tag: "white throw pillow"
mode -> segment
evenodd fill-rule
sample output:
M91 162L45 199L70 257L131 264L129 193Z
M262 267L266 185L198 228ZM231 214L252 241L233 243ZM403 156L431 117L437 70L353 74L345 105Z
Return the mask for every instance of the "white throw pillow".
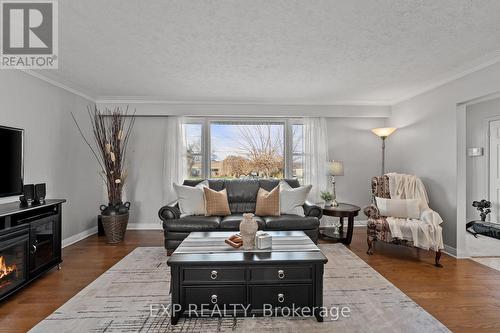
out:
M209 186L208 180L204 180L195 186L194 187L190 186L181 185L174 183L173 186L177 196L177 200L179 205L179 209L181 213L181 217L192 215L205 215L205 204L203 188Z
M312 185L305 186L301 186L297 188L293 188L285 181L280 181L280 214L289 214L294 215L305 216L303 206L310 191L311 191Z
M420 210L419 206L420 200L416 199L388 199L384 198L376 197L376 203L379 210L381 216L415 219L420 219Z

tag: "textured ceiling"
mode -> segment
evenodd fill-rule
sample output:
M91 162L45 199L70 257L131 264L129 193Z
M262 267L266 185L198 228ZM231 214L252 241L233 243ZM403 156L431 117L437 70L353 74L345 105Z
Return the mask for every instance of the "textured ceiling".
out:
M303 104L386 103L400 99L434 82L499 55L500 45L500 0L420 0L376 0L301 1L281 0L201 1L89 0L59 1L60 43L59 70L41 72L45 76L82 90L96 97L109 96L160 99L169 101Z

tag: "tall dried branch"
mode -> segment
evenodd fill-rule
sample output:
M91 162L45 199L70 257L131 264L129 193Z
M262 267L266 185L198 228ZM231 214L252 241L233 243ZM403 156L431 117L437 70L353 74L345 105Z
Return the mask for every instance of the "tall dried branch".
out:
M109 204L115 205L121 203L123 187L126 179L126 171L124 168L126 152L129 140L135 121L135 111L130 115L128 107L123 111L119 106L112 110L107 108L102 111L94 105L87 107L87 112L90 120L93 143L86 136L79 125L73 113L71 114L80 134L96 159L101 169L101 176L105 182L108 194Z

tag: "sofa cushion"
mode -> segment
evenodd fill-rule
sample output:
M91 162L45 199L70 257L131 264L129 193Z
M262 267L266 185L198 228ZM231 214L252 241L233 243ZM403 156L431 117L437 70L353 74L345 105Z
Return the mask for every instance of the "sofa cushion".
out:
M239 226L243 218L243 214L234 214L225 217L221 219L220 225L220 229L223 230L239 231ZM261 230L265 228L265 224L264 220L260 217L254 215L254 219L257 221L259 229Z
M226 181L223 179L210 179L208 180L209 184L209 188L214 190L216 191L220 191L224 189L225 187L224 182ZM189 180L184 180L183 185L190 186L195 186L204 180L200 179Z
M320 221L315 217L305 217L294 215L282 215L278 217L264 217L264 222L265 220L267 230L299 230L314 229L319 227Z
M235 179L233 180L226 180L225 185L228 195L228 200L231 212L233 213L239 213L254 212L255 210L256 201L257 193L259 189L259 181L254 179Z
M214 216L187 216L179 219L173 219L164 221L163 224L164 229L170 231L188 232L201 231L215 231L219 229L220 221L220 217Z
M269 192L270 191L272 190L280 184L280 181L285 181L290 187L295 188L299 187L301 185L300 184L297 179L285 179L279 180L281 179L260 179L259 182L259 186Z

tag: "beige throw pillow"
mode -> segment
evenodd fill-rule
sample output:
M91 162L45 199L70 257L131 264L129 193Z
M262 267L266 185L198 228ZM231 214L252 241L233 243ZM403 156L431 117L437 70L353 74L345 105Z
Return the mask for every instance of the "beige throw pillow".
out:
M416 219L420 219L420 211L419 204L420 200L416 199L388 199L376 197L376 201L377 207L381 216L403 218Z
M205 215L208 216L227 216L231 214L228 202L227 193L226 188L221 191L217 191L204 187L203 190L204 191L205 205L206 210Z
M276 186L274 189L269 192L262 188L259 189L257 196L255 214L259 216L280 216L280 187Z

